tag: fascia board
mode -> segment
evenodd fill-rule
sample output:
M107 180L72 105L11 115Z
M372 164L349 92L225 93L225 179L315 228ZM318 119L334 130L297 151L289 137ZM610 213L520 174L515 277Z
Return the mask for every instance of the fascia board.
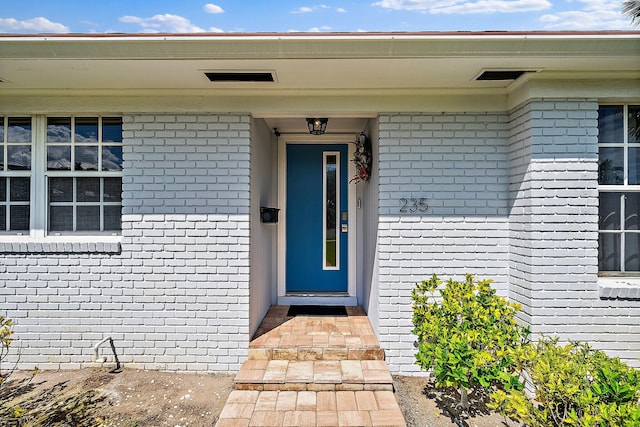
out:
M87 36L58 36L0 37L0 58L131 59L210 59L319 58L384 58L486 56L516 56L520 55L537 56L640 56L640 32L627 33L583 34L499 34L468 35L448 34L409 35L397 34L388 35L302 36L274 35L270 36L158 36L154 37L132 36L93 37Z

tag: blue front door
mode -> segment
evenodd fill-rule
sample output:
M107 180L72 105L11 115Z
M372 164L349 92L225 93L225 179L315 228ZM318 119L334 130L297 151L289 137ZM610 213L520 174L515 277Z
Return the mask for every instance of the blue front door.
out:
M287 148L286 245L286 292L347 292L348 253L347 242L348 205L347 144L288 144Z

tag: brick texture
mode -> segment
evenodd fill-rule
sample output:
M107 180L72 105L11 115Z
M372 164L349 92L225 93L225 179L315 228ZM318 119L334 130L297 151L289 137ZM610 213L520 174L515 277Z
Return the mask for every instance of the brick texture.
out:
M392 373L418 374L414 359L410 295L415 283L433 275L460 278L466 273L493 279L498 292L522 304L521 320L531 325L533 331L587 342L638 367L640 355L640 310L634 285L622 290L598 279L597 101L589 99L535 99L507 113L380 114L378 122L373 182L377 184L377 221L366 227L377 237L377 261L371 263L370 317ZM19 367L49 369L82 367L93 359L92 346L106 336L113 337L121 362L142 368L189 371L237 371L248 352L249 339L251 125L249 115L162 115L124 115L123 231L120 244L80 243L3 243L0 271L0 310L16 321L16 337L21 347ZM405 198L407 212L400 211Z
M640 366L640 306L637 300L623 299L601 299L598 284L598 264L597 115L598 104L595 100L581 99L541 99L532 101L512 112L510 116L511 137L509 143L511 213L510 218L510 239L509 270L511 278L510 298L523 304L522 320L532 325L533 332L559 336L564 340L573 339L587 342L613 356L619 356L631 365Z
M372 319L392 372L410 374L418 372L414 357L410 293L415 283L432 275L461 278L465 272L492 279L498 292L522 304L521 320L532 327L533 332L560 336L562 340L582 340L637 367L640 354L640 308L637 300L630 299L631 290L609 289L602 279L598 280L597 102L589 99L535 99L506 114L383 114L379 120L379 149L377 155L379 171L378 282L373 288L378 300L378 319ZM423 198L430 206L426 212L399 212L401 199Z
M379 159L379 239L378 301L379 319L376 327L391 370L397 373L415 373L419 369L415 364L411 318L411 291L417 282L436 274L441 276L462 278L466 272L482 277L492 277L501 294L506 295L508 287L509 214L508 193L508 116L500 114L386 114L379 117L379 153L373 157ZM400 212L402 198L410 200L424 198L429 208L424 212Z
M109 253L81 253L82 246L74 245L75 253L19 253L4 255L0 269L0 308L16 322L16 337L21 348L20 367L77 368L93 360L92 346L106 336L112 336L121 362L144 368L189 371L236 371L246 356L249 340L248 331L250 118L244 115L167 115L124 115L123 229L121 247ZM100 353L111 356L107 345Z

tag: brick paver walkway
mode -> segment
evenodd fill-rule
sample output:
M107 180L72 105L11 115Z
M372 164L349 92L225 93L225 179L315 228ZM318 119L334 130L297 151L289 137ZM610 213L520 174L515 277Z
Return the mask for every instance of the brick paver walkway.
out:
M364 311L359 307L347 307L347 317L307 316L287 317L288 306L272 306L250 344L249 359L242 366L235 379L235 389L230 395L215 427L240 426L406 426L405 422L393 392L392 378L384 361L384 352L380 347Z

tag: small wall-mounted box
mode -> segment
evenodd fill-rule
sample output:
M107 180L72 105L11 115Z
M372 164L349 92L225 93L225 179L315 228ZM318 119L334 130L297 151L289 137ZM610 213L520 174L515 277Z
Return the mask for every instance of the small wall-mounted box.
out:
M262 207L260 209L260 214L261 222L264 223L277 223L278 221L278 213L280 209L276 208Z

